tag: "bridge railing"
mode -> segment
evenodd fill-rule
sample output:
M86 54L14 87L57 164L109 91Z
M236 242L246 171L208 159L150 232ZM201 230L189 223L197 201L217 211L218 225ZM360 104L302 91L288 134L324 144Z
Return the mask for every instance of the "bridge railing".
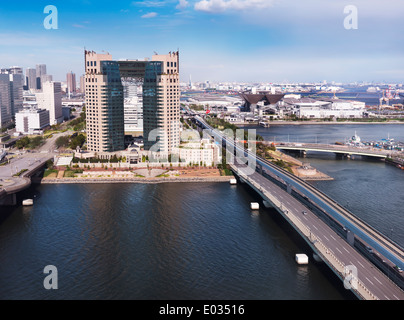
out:
M357 292L364 300L379 300L379 298L372 293L366 286L365 284L352 274L346 272L348 266L338 259L328 248L309 228L280 201L275 197L265 190L256 182L251 177L251 175L247 175L240 170L235 166L231 165L232 169L243 179L251 184L279 210L283 213L284 217L289 220L292 225L305 237L307 242L310 242L311 246L316 248L323 261L327 261L329 265L341 278L346 279L349 275L349 283L351 283L351 288Z

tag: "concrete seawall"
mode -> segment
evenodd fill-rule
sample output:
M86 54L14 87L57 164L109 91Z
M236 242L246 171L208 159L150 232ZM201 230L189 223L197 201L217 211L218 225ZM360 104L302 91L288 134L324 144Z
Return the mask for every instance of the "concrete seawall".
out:
M179 177L143 178L78 178L64 178L60 179L52 178L46 178L39 181L34 180L33 183L48 184L85 184L92 183L96 184L121 183L131 183L154 184L160 183L179 182L231 182L229 181L235 177L232 176L222 176L218 177Z

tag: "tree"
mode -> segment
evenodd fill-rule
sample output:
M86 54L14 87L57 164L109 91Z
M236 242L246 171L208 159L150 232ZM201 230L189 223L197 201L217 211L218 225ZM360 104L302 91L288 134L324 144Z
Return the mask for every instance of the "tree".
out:
M63 147L67 147L69 144L69 137L67 136L62 136L58 138L57 139L55 142L57 148Z
M81 134L71 139L69 146L71 149L75 149L82 146L86 139L83 134Z
M30 140L29 137L24 137L20 139L16 142L16 147L19 149L25 148L30 144Z
M29 146L33 149L39 147L43 142L44 138L41 136L37 136L33 138L30 141L30 142Z

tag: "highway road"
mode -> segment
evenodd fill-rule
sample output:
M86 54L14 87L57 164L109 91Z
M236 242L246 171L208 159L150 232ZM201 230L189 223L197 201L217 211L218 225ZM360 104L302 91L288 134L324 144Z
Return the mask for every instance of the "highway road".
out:
M262 188L268 192L282 203L283 211L287 210L288 215L293 215L304 225L311 230L312 236L322 242L338 260L347 266L354 266L357 271L357 277L378 299L385 300L404 300L404 292L383 273L354 248L348 244L346 240L342 238L322 220L294 197L284 190L257 172L247 176L258 183ZM241 168L241 164L235 166Z
M253 154L248 154L248 158L255 159L258 164L262 165L265 170L276 176L281 180L291 185L298 193L303 194L331 217L353 232L368 243L385 257L386 257L401 267L403 266L403 249L386 237L341 207L337 203L309 184L296 177L290 173L259 157ZM381 296L380 299L387 298L395 299L395 297L402 297L402 290L389 280L386 276L355 249L349 245L347 241L341 239L346 246L337 246L333 253L346 254L353 252L359 257L347 261L345 257L342 261L357 266L368 266L361 271L371 270L375 270L377 275L368 275L363 278L368 284L381 282L382 277L390 281L393 287L397 287L398 291L390 296L387 292L378 292ZM273 185L273 183L258 173L254 172L253 177L260 176L259 181L267 185ZM220 142L223 138L222 134L216 130L211 130L210 133ZM212 129L202 118L196 116L196 120L200 122L205 128ZM301 209L306 207L292 196L295 205L300 204L297 208ZM234 145L233 141L227 139L227 144ZM299 219L308 219L308 215L302 215L306 218L299 217ZM323 222L321 223L329 229L333 230ZM316 226L309 230L314 230L320 226ZM328 240L324 238L325 241L332 241L329 236ZM314 213L311 214L320 221ZM242 152L248 153L244 148ZM367 264L362 263L366 260ZM334 230L333 234L337 235ZM391 272L398 272L394 270Z

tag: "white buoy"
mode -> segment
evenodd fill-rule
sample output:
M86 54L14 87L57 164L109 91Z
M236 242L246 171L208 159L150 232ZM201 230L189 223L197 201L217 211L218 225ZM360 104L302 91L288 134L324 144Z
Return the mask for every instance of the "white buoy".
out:
M231 179L230 182L231 185L236 185L237 184L237 180L235 179Z
M251 209L254 210L258 210L259 208L259 203L255 202L252 202L250 205Z
M296 254L295 259L298 264L308 264L308 256L305 254Z
M33 199L25 199L27 200L23 200L22 204L24 205L22 206L32 206L33 204Z

